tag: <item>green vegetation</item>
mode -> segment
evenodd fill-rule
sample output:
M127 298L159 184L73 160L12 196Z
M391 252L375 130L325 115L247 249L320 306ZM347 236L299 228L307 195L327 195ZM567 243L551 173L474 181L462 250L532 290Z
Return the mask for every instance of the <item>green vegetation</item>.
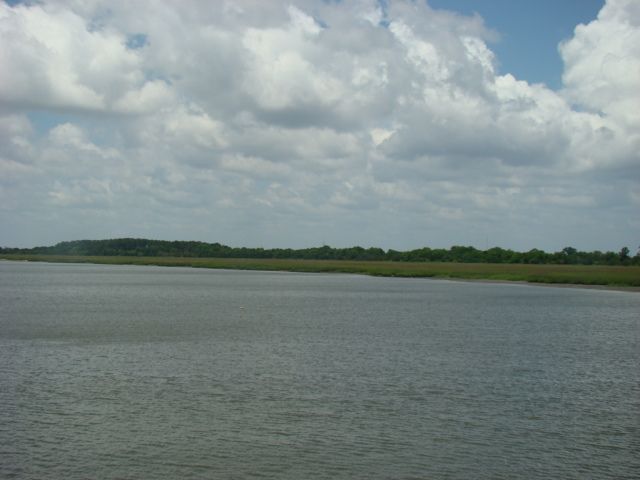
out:
M480 279L498 281L520 281L544 283L623 286L632 287L640 287L640 266L614 266L556 265L476 263L369 261L329 260L220 258L181 257L105 256L50 255L34 254L15 254L0 253L0 259L57 262L175 266L204 268L293 271L298 272L330 272L364 274L380 276L411 277L431 277L457 279Z
M496 247L483 251L471 247L453 246L449 250L425 248L403 252L363 247L335 248L327 246L304 249L233 248L217 243L122 238L109 240L83 240L59 243L53 246L28 249L0 248L0 258L15 260L149 265L236 269L352 273L385 276L410 277L432 277L462 279L481 279L499 281L522 281L531 282L640 287L640 253L632 257L628 248L624 247L618 252L581 252L571 247L564 248L561 252L549 253L535 249L525 252L517 252Z
M618 252L581 252L569 246L554 254L535 249L523 253L497 247L482 251L470 246L454 246L449 249L422 248L409 251L384 250L380 248L365 248L357 246L348 248L334 248L326 246L303 249L234 248L218 243L210 243L190 241L166 241L130 238L105 240L85 240L62 242L52 246L27 249L13 248L0 248L0 254L74 255L79 256L111 256L220 258L322 260L378 261L391 262L445 262L470 263L527 264L584 265L602 265L617 266L640 265L640 252L632 257L628 247L624 247Z

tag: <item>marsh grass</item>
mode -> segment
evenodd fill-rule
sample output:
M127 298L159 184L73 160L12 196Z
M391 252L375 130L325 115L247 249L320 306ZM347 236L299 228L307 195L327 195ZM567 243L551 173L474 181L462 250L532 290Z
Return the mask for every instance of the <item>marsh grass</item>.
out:
M202 268L255 270L330 273L346 273L398 277L429 277L476 280L513 281L540 283L640 287L640 267L564 265L489 264L477 263L443 263L325 260L249 259L174 257L151 257L36 255L5 254L0 257L8 260L74 263L115 264L171 266Z

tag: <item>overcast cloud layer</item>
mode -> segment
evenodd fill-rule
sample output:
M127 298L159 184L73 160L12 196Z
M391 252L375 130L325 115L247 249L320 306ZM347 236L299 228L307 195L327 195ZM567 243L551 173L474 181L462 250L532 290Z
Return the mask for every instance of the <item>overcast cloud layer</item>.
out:
M392 1L384 12L375 1L318 2L314 1L145 2L72 0L28 6L0 4L0 246L32 246L72 239L128 236L216 241L237 246L371 245L399 249L456 244L554 250L570 245L584 250L638 248L640 237L640 1L609 0L593 23L576 26L575 35L558 47L565 66L561 92L498 73L490 46L495 33L487 30L481 19L435 10L420 2Z

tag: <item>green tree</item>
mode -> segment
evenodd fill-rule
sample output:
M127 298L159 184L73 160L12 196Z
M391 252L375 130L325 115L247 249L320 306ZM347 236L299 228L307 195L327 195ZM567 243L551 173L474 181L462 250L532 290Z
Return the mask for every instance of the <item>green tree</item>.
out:
M629 248L625 246L620 250L619 255L620 262L621 264L625 264L629 263L630 258L629 253Z

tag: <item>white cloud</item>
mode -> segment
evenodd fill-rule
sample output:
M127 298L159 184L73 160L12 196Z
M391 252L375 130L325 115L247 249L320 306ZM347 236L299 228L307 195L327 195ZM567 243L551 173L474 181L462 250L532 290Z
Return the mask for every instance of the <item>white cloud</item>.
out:
M168 114L164 122L164 135L179 145L195 145L199 147L208 148L223 147L226 143L223 130L223 125L210 117L207 113L196 107L191 106L190 108L177 110Z
M632 219L637 203L640 160L640 82L640 11L634 1L609 0L596 20L581 27L559 48L566 66L563 91L557 92L496 71L496 58L487 42L494 36L477 16L467 17L433 9L423 2L392 2L384 8L377 1L207 2L192 0L180 6L141 0L133 10L128 1L56 2L11 7L0 2L0 184L7 223L27 210L44 223L68 214L89 230L82 237L114 236L110 232L194 238L240 244L366 243L398 248L479 241L472 232L490 228L503 234L506 246L560 248L565 236L554 229L587 228L587 217L606 224L615 210L617 225L607 231L594 226L594 245L615 236L640 234ZM60 118L43 125L34 112ZM180 233L172 232L171 225L180 225Z
M175 93L165 82L156 80L146 82L139 90L129 90L117 100L113 104L113 109L117 112L137 114L150 113L154 113L170 106L176 102Z
M146 104L159 95L162 85L157 82L148 84L140 52L126 47L126 34L112 27L99 28L91 25L91 19L83 18L65 7L52 4L18 5L14 7L0 3L0 36L3 46L0 50L0 99L3 103L41 108L76 109L105 111L120 107L124 109L132 108L131 103Z
M560 51L566 67L563 77L567 97L579 105L595 112L599 112L636 130L640 127L640 9L636 0L609 0L599 14L597 19L586 25L576 26L574 37L560 45Z
M270 177L274 176L278 177L287 176L291 173L291 169L286 163L276 163L261 158L242 155L228 155L221 158L220 167L225 170L241 173L251 176L264 177Z

